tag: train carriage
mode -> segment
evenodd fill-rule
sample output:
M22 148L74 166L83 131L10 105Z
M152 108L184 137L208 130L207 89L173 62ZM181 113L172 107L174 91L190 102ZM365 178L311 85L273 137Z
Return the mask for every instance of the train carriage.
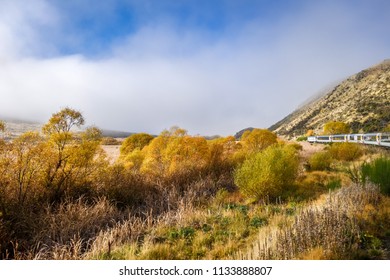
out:
M309 136L307 141L311 143L324 143L345 142L358 143L372 145L382 146L386 147L390 147L390 133L368 133L364 134L347 134L331 135Z

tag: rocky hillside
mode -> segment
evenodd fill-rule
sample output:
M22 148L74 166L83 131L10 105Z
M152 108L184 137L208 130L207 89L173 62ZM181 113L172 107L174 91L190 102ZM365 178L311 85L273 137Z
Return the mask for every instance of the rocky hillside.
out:
M380 131L390 123L390 60L385 60L382 63L362 71L350 77L342 82L324 95L310 102L292 113L269 128L280 135L292 136L305 134L307 130L312 129L317 133L321 133L325 123L329 121L340 121L349 123L354 132L369 132Z

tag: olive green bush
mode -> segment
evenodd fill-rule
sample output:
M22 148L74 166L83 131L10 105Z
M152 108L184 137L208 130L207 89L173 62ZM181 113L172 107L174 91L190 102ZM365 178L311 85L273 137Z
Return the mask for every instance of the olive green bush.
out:
M321 152L319 152L314 154L310 157L308 161L309 165L309 169L312 171L320 171L329 170L332 162L332 158L329 152L325 151Z
M361 146L358 144L345 142L347 143L335 143L330 147L329 151L332 157L336 159L337 160L350 162L358 159L363 155L363 151Z
M299 161L296 150L290 146L283 146L275 145L269 147L263 151L250 156L234 173L234 179L236 184L245 196L259 200L267 197L274 198L280 196L283 192L283 188L287 187L293 183L297 177Z
M390 158L386 157L380 157L375 160L371 163L364 163L361 167L361 172L363 181L369 181L379 186L383 194L390 195Z

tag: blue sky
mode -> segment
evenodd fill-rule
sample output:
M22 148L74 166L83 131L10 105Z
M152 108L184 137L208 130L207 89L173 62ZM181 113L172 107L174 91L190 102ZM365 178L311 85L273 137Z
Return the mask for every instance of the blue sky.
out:
M247 0L239 1L216 0L212 1L196 0L180 0L172 1L156 0L152 1L146 0L141 1L123 0L98 1L92 0L70 0L66 1L59 0L47 2L53 4L61 22L59 25L37 25L38 32L45 37L49 34L55 40L47 43L53 45L60 55L79 54L89 57L106 55L112 45L133 35L146 26L168 25L177 33L189 33L194 32L201 33L207 39L211 41L235 35L247 24L256 21L264 26L269 26L276 23L285 16L303 7L302 3L298 1ZM37 55L46 56L54 55L43 51Z
M52 113L67 105L83 111L88 123L111 129L156 133L175 125L188 129L191 134L228 135L248 126L268 127L295 109L306 100L344 78L390 57L390 2L386 0L327 1L215 0L140 1L128 0L95 1L90 0L0 0L0 115L46 121Z

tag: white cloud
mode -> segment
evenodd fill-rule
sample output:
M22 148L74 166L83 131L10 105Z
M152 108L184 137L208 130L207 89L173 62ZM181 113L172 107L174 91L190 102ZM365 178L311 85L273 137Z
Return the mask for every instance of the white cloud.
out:
M0 63L14 59L19 56L32 55L32 54L48 52L52 49L50 42L50 34L47 35L48 27L53 28L58 25L60 16L54 8L49 5L47 1L43 0L26 1L4 0L0 0Z
M70 106L82 111L90 124L95 124L105 128L156 133L173 125L182 126L194 134L232 134L247 126L266 127L281 119L306 99L332 82L380 61L388 55L388 40L369 31L380 26L368 22L362 27L360 16L341 5L315 5L297 15L288 17L273 26L265 26L256 20L242 25L240 30L235 29L230 36L213 38L199 30L184 30L167 23L156 25L146 25L127 38L116 42L103 58L97 59L87 58L82 55L42 57L44 51L56 53L55 46L39 27L48 24L61 25L61 18L58 11L44 1L38 1L40 6L13 7L10 1L0 1L2 8L0 14L0 115L34 119L45 121L54 112L65 106ZM386 26L381 27L386 35ZM48 43L42 42L43 37Z

